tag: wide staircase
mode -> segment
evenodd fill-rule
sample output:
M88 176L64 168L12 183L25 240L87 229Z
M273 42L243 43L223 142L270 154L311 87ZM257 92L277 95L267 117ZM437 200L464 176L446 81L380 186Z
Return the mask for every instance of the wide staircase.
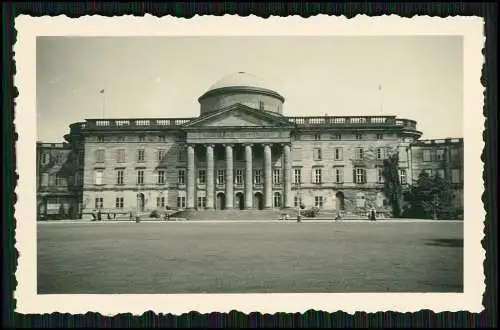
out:
M171 217L172 219L179 218L190 220L234 220L279 220L282 216L283 212L279 210L185 210L174 213Z

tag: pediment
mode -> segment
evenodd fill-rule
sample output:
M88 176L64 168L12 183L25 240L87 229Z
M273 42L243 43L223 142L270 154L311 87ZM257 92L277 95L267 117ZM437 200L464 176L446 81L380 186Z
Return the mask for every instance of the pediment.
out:
M289 126L293 125L286 118L264 112L264 111L251 108L241 104L236 104L236 105L211 113L196 119L185 124L184 127L200 128L201 127L278 127Z

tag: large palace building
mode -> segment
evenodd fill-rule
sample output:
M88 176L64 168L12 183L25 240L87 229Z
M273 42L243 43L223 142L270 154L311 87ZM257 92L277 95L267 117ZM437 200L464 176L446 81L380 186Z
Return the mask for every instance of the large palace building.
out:
M351 212L363 212L373 207L390 217L390 208L382 191L383 183L382 167L384 159L395 152L399 157L399 178L404 187L416 179L420 172L439 173L450 180L460 192L463 180L463 139L421 140L415 121L391 116L348 116L288 117L283 114L285 98L248 73L240 72L224 78L214 84L199 98L200 116L195 118L121 119L90 119L72 124L65 143L37 143L37 184L38 214L40 218L62 213L73 218L88 217L95 209L105 213L128 214L132 211L147 212L168 208L177 209L271 209L296 208L302 204L309 208L315 206L321 209Z

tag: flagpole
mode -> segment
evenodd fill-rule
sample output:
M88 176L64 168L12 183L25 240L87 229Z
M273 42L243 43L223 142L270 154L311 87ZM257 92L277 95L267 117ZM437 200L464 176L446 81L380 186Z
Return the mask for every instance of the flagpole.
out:
M380 114L383 115L383 97L382 86L380 83L378 87L379 93L379 102L380 110Z
M100 93L102 96L102 116L104 120L105 117L106 100L105 95L105 89L102 89L100 92Z

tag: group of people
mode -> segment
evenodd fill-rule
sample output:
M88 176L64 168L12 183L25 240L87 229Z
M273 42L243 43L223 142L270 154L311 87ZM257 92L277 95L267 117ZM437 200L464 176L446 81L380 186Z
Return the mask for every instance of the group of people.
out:
M102 221L102 215L101 210L93 210L92 213L92 221ZM107 213L107 220L115 220L116 218L116 213L112 213L114 214L112 216L111 213Z

